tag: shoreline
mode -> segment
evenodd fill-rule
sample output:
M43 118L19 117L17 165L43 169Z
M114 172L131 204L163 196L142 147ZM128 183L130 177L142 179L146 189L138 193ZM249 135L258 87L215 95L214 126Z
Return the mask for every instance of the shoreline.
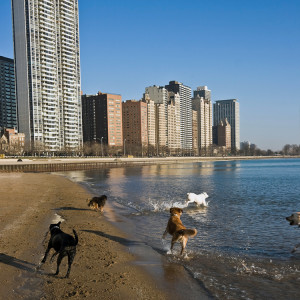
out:
M158 164L170 164L199 162L216 161L228 161L251 160L276 159L291 159L300 158L300 156L228 156L224 157L171 157L137 158L99 158L101 157L93 158L51 158L23 158L21 162L16 158L8 158L0 159L0 173L5 172L5 173L14 172L53 172L79 170L96 169L104 167L114 167L127 166L139 164L141 165Z
M145 261L129 251L129 247L134 241L114 225L110 219L119 217L108 206L103 216L89 209L86 204L86 199L92 195L83 186L60 175L41 173L11 173L7 174L0 174L0 190L1 196L0 209L0 263L1 267L0 282L0 294L8 300L13 299L79 299L83 298L98 299L100 295L104 299L179 299L178 295L170 289L164 289L164 285L159 282L154 274L145 270ZM60 275L56 276L51 275L55 271L56 263L50 264L49 260L39 269L37 268L44 254L49 237L48 228L56 213L65 220L61 226L64 232L71 233L74 227L79 237L79 243L69 279L62 279L66 271L66 257L62 262ZM203 299L208 299L203 289ZM150 254L150 263L154 263ZM201 296L201 287L199 286L200 298Z

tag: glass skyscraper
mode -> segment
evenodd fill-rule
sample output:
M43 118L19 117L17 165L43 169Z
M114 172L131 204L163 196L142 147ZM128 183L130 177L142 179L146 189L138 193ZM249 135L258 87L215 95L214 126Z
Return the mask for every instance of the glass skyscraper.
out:
M226 100L219 100L214 103L213 108L214 122L214 126L218 126L221 121L227 120L231 127L231 149L234 150L239 150L240 148L240 121L239 104L237 100L238 99L230 99Z
M16 106L15 83L14 64L14 60L6 57L0 56L0 129L7 128L17 128Z

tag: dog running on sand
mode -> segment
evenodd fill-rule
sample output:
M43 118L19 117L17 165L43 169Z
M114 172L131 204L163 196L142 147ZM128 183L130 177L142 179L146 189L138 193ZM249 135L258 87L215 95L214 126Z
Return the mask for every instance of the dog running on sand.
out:
M107 196L105 195L103 195L99 197L93 197L90 201L88 198L88 206L95 210L96 211L100 210L101 214L103 212L104 208L104 206L107 200Z
M181 251L180 255L182 255L186 246L188 239L188 238L193 237L197 234L197 230L195 229L186 229L186 228L182 223L180 216L182 215L183 211L181 208L173 207L171 209L170 207L170 212L171 216L170 217L165 231L162 237L164 240L168 232L172 236L171 247L171 252L172 250L174 245L178 240L181 244Z
M73 231L75 238L72 236L63 232L60 228L61 221L56 224L51 224L49 228L51 236L43 259L41 263L45 263L49 252L52 247L56 252L52 256L50 261L52 261L56 255L58 255L57 262L57 269L55 275L59 275L59 267L63 258L66 256L68 257L68 269L65 278L68 278L70 273L72 263L74 259L76 252L76 246L78 243L78 237L76 232L73 228Z

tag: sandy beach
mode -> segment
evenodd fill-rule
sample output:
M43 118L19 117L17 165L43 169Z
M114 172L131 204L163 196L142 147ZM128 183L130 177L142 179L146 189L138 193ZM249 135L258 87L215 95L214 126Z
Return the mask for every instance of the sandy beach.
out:
M79 299L83 298L90 299L169 299L173 296L160 289L154 279L141 267L133 263L135 258L126 248L127 237L110 223L107 218L89 209L86 204L86 199L91 196L83 187L57 175L42 173L1 173L0 178L0 263L1 268L0 279L0 291L1 299ZM62 230L71 234L73 228L77 231L79 238L76 255L69 279L64 279L66 272L66 258L62 261L61 270L59 276L53 276L56 266L56 261L50 263L50 257L40 269L38 267L46 248L49 238L48 228L50 223L60 217L64 220L61 226Z

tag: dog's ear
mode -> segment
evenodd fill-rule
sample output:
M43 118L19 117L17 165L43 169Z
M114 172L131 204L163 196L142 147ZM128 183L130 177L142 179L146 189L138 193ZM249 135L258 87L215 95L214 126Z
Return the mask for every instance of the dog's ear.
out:
M61 222L60 220L57 224L58 227L60 227Z
M180 209L181 215L183 213L183 209Z

